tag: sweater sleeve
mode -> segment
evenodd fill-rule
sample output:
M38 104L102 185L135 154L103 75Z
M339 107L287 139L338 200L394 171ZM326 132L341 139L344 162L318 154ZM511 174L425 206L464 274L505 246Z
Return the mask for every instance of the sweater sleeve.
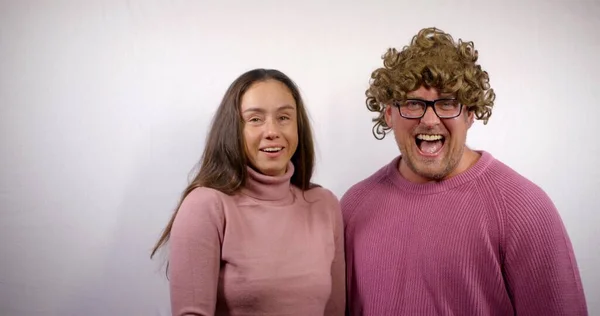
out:
M176 216L172 227L170 239L169 272L170 291L172 315L177 316L203 316L214 315L216 304L220 261L221 245L224 227L224 215L221 202L215 191L205 188L198 188L191 192L183 201Z
M332 202L331 206L332 212L334 238L335 252L334 259L331 266L332 286L331 295L326 307L325 316L341 316L345 314L346 294L345 266L344 247L344 225L340 205L338 200L332 193Z
M504 264L507 286L515 311L517 315L543 315L547 316L564 315L576 316L588 314L579 272L570 240L559 214L549 197L539 188L535 187L518 193L513 191L511 195L505 197L507 208L505 230L505 255Z

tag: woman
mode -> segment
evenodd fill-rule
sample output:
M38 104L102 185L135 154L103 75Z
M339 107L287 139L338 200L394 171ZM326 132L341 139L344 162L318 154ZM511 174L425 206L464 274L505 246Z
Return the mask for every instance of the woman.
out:
M294 82L278 70L256 69L243 74L233 82L226 92L214 118L207 140L198 174L185 191L178 207L153 250L152 255L169 240L170 244L169 273L172 315L343 315L345 307L345 270L343 246L343 227L338 199L328 190L310 183L315 160L311 128L301 96Z

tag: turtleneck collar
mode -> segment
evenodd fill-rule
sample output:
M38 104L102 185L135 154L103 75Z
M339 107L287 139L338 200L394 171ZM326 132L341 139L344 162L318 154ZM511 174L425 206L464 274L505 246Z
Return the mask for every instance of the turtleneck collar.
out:
M289 161L287 168L286 173L280 176L270 176L262 174L250 167L247 167L248 175L245 187L241 190L244 194L258 200L269 201L279 201L291 199L293 196L291 184L291 178L294 173L294 165Z

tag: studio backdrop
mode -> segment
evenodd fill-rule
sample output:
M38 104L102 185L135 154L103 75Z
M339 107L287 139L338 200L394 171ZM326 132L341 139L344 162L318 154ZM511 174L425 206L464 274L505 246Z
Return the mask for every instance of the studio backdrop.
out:
M600 109L599 89L600 9L599 1L328 1L163 1L129 0L45 1L1 0L0 13L0 316L72 315L170 315L165 251L150 261L150 251L171 214L201 154L210 121L228 85L242 72L259 67L280 69L299 84L313 125L317 149L316 181L341 197L351 185L365 178L399 154L392 134L378 141L371 132L373 113L368 111L364 99L371 72L382 65L381 57L389 47L402 48L423 27L438 27L460 40L473 41L497 97L489 124L476 121L466 141L472 149L485 150L542 187L555 203L573 242L591 315L600 315L600 197L600 142L596 138Z

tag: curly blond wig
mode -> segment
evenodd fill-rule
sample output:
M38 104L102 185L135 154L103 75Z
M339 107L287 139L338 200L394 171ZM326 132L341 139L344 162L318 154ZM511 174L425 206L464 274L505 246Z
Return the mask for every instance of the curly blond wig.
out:
M488 121L491 115L495 97L494 91L490 88L488 73L477 64L478 52L474 48L473 42L464 42L459 39L457 44L450 35L436 28L425 28L412 38L410 45L406 46L399 52L394 48L389 48L386 53L382 56L384 67L376 69L371 75L370 86L366 91L366 105L370 112L378 112L378 116L374 119L373 134L378 139L383 139L390 128L385 122L384 113L385 106L394 100L401 101L406 100L406 94L417 89L422 85L428 88L436 88L443 94L450 94L456 97L469 111L473 111L478 120L483 120L484 126Z

